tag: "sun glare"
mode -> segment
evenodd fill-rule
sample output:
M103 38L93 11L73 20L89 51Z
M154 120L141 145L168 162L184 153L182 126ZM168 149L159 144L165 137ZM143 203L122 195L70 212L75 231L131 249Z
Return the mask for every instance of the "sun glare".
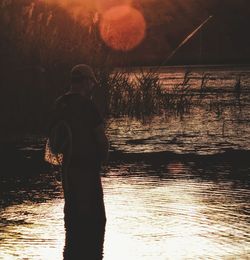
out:
M105 12L102 16L100 24L100 30L101 36L105 43L110 47L116 50L124 51L128 51L134 48L140 44L145 37L145 33L146 25L145 20L142 14L138 10L126 5L118 6L111 8Z
M46 0L46 3L51 4L57 5L67 11L71 17L75 20L76 20L81 24L87 26L89 26L89 23L90 13L94 13L96 9L95 8L95 4L93 1L89 0Z
M93 23L99 22L99 27L100 35L105 44L114 50L123 51L128 51L133 49L139 45L143 40L145 36L146 26L145 20L141 12L131 6L131 0L92 0L46 0L46 3L51 4L55 4L61 7L67 11L71 17L79 23L88 27L91 27Z
M130 5L132 1L133 0L96 0L96 7L99 12L102 13L108 10L113 7L124 5Z

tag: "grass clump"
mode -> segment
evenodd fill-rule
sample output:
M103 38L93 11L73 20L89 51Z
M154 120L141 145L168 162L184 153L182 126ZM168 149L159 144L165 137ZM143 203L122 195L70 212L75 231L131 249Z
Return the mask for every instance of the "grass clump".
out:
M190 72L185 73L182 83L175 86L170 91L164 90L158 72L150 72L141 70L140 72L132 73L120 71L113 72L103 80L100 81L101 85L101 89L103 89L103 93L106 93L106 114L110 117L115 117L126 116L140 118L162 114L168 112L181 116L190 111L193 95L190 89L189 79Z
M161 87L160 80L158 75L154 73L150 73L143 71L135 75L131 75L130 73L118 71L119 72L112 73L107 80L102 88L105 88L108 93L106 103L107 101L107 111L109 116L114 117L125 116L136 117L140 118L146 116L150 116L155 114L159 114L163 108L164 93Z

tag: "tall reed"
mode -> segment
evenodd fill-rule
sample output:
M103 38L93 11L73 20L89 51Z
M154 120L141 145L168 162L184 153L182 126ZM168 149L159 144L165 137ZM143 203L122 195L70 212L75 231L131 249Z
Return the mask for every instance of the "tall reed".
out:
M189 78L190 71L185 73L182 83L175 86L169 91L164 90L158 73L145 71L142 70L135 73L131 73L120 71L112 72L104 82L101 81L101 88L105 89L107 93L107 112L111 117L128 116L141 118L161 114L167 112L174 113L177 115L181 116L185 113L189 112L191 105L193 95L190 89Z

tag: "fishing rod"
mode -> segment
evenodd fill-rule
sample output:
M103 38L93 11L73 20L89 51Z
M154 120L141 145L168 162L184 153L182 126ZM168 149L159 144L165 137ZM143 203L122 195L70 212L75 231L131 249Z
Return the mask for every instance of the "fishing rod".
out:
M155 72L157 72L160 68L161 67L165 65L178 51L181 47L187 43L191 38L205 26L213 17L211 14L208 18L207 18L197 27L180 43L170 54L171 55L168 55L166 59L164 59L162 63L156 67Z
M193 31L175 48L167 58L163 61L162 65L163 65L169 61L177 52L180 48L184 45L199 31L214 17L212 15L210 16L204 21Z

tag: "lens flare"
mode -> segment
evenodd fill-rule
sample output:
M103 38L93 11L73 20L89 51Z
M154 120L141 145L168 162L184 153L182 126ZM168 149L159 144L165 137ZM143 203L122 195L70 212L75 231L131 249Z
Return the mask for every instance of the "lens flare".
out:
M67 11L72 18L81 24L87 26L91 23L90 13L95 13L95 4L93 1L89 0L47 0L46 3L56 5L62 8Z
M108 46L116 50L124 51L128 51L134 48L140 44L145 37L146 23L144 18L142 14L137 10L131 7L126 5L116 6L111 8L103 13L100 24L100 33L103 40Z
M96 7L98 11L98 12L103 13L105 11L106 11L111 8L117 6L126 5L130 5L132 1L133 0L98 0L94 1L96 2Z

